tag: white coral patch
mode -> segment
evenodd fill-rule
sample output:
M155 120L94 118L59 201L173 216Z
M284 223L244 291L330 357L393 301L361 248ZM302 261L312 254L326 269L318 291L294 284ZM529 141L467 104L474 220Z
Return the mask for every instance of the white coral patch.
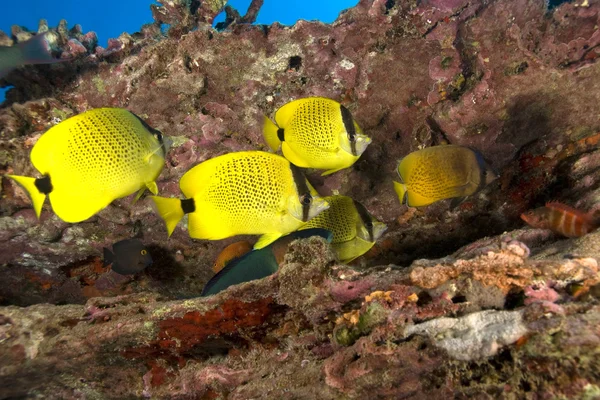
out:
M431 338L435 345L446 350L451 357L460 360L473 360L495 355L501 347L514 343L528 331L522 320L522 314L518 311L501 311L487 310L467 315L460 318L440 318L408 327L404 331L405 337L415 334Z

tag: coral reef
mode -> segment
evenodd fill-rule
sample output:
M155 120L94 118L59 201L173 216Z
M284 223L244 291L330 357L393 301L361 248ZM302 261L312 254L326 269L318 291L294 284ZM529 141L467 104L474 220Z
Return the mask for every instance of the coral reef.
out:
M228 245L251 236L214 242L193 240L179 227L167 241L166 231L147 197L132 205L132 198L120 199L89 220L76 224L63 223L46 203L39 222L23 189L3 177L0 184L0 397L199 398L450 398L485 397L594 398L600 394L597 376L600 345L600 231L575 239L563 239L546 230L525 228L518 215L553 199L587 211L600 205L600 51L600 1L576 1L548 10L543 0L409 2L362 0L331 24L301 21L290 27L251 25L262 2L254 1L245 16L229 7L226 22L216 30L210 26L226 1L165 1L152 7L155 22L111 41L106 49L99 48L94 34L62 22L54 29L41 22L38 32L52 31L55 53L70 62L18 68L1 80L0 85L13 85L0 109L0 172L35 176L28 153L45 130L68 117L97 106L125 107L174 140L158 184L162 196L179 196L178 179L194 164L229 151L267 149L262 138L262 119L295 97L327 96L343 103L373 142L354 166L326 178L311 170L308 177L320 193L351 195L389 228L372 250L348 266L339 263L321 238L295 241L277 275L233 287L215 296L198 298L219 252ZM417 149L443 142L477 147L501 178L453 209L446 200L419 210L400 205L392 186L397 159ZM124 279L101 265L102 248L132 236L144 241L155 263L136 277ZM29 39L33 33L15 26L10 35L0 34L2 46Z
M37 305L24 308L12 306L0 309L0 356L5 362L2 371L6 397L45 392L64 398L82 396L206 398L225 396L232 398L338 398L341 394L348 398L453 396L537 394L541 396L577 397L594 390L600 345L598 288L600 283L597 259L589 258L541 261L528 258L523 244L501 247L470 259L470 268L459 269L467 261L450 257L432 261L434 273L424 278L422 265L358 272L347 266L336 263L324 239L316 237L292 242L281 271L268 278L239 285L212 297L166 302L156 295L142 294L90 299L86 305ZM497 279L501 270L505 275L519 267L519 278L508 282ZM448 265L461 272L451 274L435 273ZM539 295L549 281L554 295ZM494 304L482 302L480 298L494 293ZM576 241L571 242L573 252L580 250Z

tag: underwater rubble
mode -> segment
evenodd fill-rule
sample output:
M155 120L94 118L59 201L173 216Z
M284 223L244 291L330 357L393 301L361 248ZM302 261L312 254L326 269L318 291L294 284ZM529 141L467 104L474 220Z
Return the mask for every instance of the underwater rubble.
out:
M522 396L535 393L542 397L583 397L598 395L597 376L600 339L600 275L596 258L562 258L538 260L530 257L527 245L508 237L494 237L494 245L480 244L481 254L463 260L451 257L435 260L419 260L406 269L392 265L362 272L337 263L324 239L315 237L294 241L279 272L271 277L238 285L211 297L169 302L152 293L93 298L84 305L57 305L40 304L24 308L12 306L0 308L0 356L5 360L2 375L5 396L42 393L62 398L82 396L198 398L346 398L421 397ZM571 242L570 254L582 250L576 240ZM598 243L600 232L590 234Z
M164 2L151 6L155 22L140 28L140 32L110 40L107 49L98 48L94 32L84 34L80 26L51 28L42 20L38 32L56 32L55 51L72 62L21 67L0 80L0 85L13 85L0 109L0 173L36 176L28 154L42 133L64 119L95 107L122 107L134 112L174 141L158 183L161 196L179 196L178 179L194 164L231 151L268 149L262 137L262 119L293 98L323 96L341 101L373 142L353 166L326 178L314 172L307 176L321 195L345 194L360 202L389 229L367 254L348 265L339 264L322 238L294 241L278 274L232 287L214 296L199 298L219 251L240 237L214 242L190 239L180 226L169 238L148 197L119 199L87 221L73 225L61 221L46 204L38 221L25 192L3 175L0 190L0 397L100 398L468 398L594 398L599 396L600 344L600 231L567 240L547 230L523 227L520 213L556 200L588 212L600 204L600 1L579 0L548 10L544 0L407 2L362 0L331 24L299 21L292 27L251 25L262 2L254 1L245 16L229 7L225 24L214 30L211 23L226 5L224 0ZM400 204L392 186L398 159L413 151L444 142L477 148L501 177L453 209L446 200L418 210ZM155 262L136 277L122 277L102 265L102 248L131 236L143 239ZM17 27L9 35L0 34L1 46L29 39L33 33Z

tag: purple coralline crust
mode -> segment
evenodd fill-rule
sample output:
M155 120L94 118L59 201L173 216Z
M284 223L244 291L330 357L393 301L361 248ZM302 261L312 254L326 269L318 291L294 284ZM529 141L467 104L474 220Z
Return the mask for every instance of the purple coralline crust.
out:
M226 30L216 31L210 24L225 5L221 0L194 2L179 0L151 6L156 21L99 47L94 32L84 33L79 25L69 30L65 21L54 29L41 22L39 32L50 30L57 38L52 51L71 62L23 67L4 77L0 85L14 85L0 109L0 173L38 176L28 157L39 136L64 119L93 107L127 107L174 141L157 182L161 196L181 197L178 179L195 164L230 151L267 150L262 135L262 120L288 101L304 96L325 96L344 103L373 143L352 167L327 177L309 169L308 178L322 195L347 194L361 203L389 228L372 250L349 266L339 264L322 239L294 243L280 271L269 278L240 285L206 299L198 298L219 252L230 243L252 237L237 237L215 242L189 239L184 220L169 238L147 195L134 204L131 197L117 200L89 220L75 225L62 222L46 203L38 222L26 193L10 179L0 178L0 375L0 397L199 398L454 398L487 397L592 398L598 395L599 289L600 232L567 241L546 230L523 228L520 213L555 199L587 211L600 205L600 62L600 1L569 2L549 11L542 0L393 2L385 0L362 0L330 25L299 20L293 27L248 25L262 2L254 1L246 17L229 9ZM398 159L417 149L447 142L477 148L500 178L453 209L446 200L418 210L400 204L392 186ZM154 264L134 277L122 277L101 264L102 248L132 236L140 237L152 253ZM26 40L34 34L16 26L9 36L0 32L0 46ZM404 334L423 323L430 323L440 335ZM453 331L452 326L468 326L478 320L474 333ZM492 324L492 318L508 318L505 330ZM467 346L465 359L452 358ZM463 319L480 312L490 312L472 320ZM477 336L487 340L478 348Z

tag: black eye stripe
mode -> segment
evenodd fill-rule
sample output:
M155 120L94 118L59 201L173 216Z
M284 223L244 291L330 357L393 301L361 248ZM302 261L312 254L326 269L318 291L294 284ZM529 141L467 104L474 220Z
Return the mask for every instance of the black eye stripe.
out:
M353 200L356 209L360 217L367 229L369 236L370 241L374 242L373 221L371 216L369 213L366 209L362 204L355 200Z
M356 130L354 125L354 121L350 112L347 108L342 105L340 105L341 114L343 123L349 138L351 145L351 150L353 155L357 155L356 148Z
M303 210L303 220L304 222L308 221L310 206L311 201L305 204L303 200L307 195L312 199L310 191L306 182L306 178L300 169L295 165L290 163L290 167L296 187L300 202L301 202Z
M146 129L157 138L163 152L163 158L166 154L166 149L163 138L162 132L152 127L148 124L141 118L133 112L129 112L137 118L144 127Z

